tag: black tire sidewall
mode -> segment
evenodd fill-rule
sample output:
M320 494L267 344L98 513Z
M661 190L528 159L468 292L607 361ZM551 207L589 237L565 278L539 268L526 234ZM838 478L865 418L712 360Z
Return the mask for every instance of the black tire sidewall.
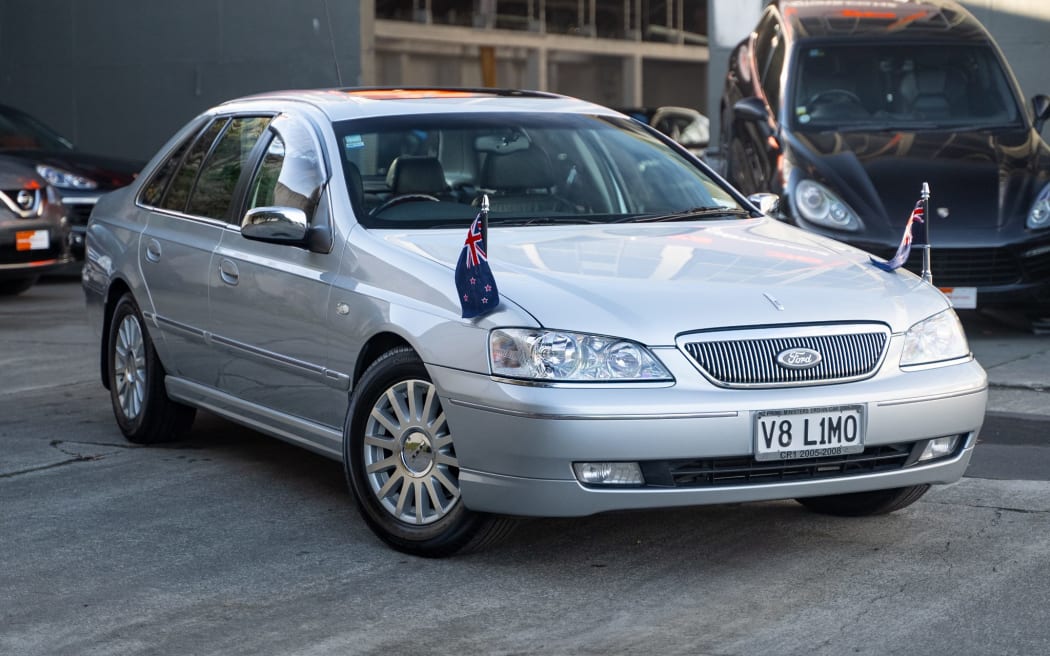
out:
M150 414L156 401L157 371L157 361L145 323L137 305L130 294L126 294L118 301L111 319L106 355L107 377L115 418L121 430L129 440L136 441L144 438ZM118 337L119 328L123 320L130 315L137 321L143 340L146 377L145 392L140 411L135 419L126 417L119 401L115 373L115 349Z
M390 515L376 497L369 484L363 456L365 427L369 415L375 403L391 386L406 380L431 380L423 363L411 349L403 348L387 352L370 366L355 388L344 425L343 460L345 474L363 517L371 529L386 542L397 549L420 555L446 555L457 550L468 542L478 530L481 517L465 508L461 497L447 515L434 523L420 526L407 524Z

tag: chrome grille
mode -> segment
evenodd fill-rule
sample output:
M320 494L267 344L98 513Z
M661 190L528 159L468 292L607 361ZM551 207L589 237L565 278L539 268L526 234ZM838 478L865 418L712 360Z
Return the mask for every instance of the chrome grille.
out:
M717 384L728 387L758 387L785 386L841 382L863 378L874 374L881 360L889 337L888 330L867 326L865 330L836 331L837 326L823 328L832 334L813 334L812 328L801 334L772 337L754 336L728 339L724 332L716 336L687 336L682 347L702 371ZM776 356L786 350L797 348L813 349L821 355L821 359L814 367L803 369L791 369L778 364ZM785 334L786 330L769 330L766 334Z

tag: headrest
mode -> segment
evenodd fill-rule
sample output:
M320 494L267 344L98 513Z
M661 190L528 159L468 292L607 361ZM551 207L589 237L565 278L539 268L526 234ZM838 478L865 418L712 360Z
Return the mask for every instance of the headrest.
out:
M386 183L395 195L399 195L415 193L436 193L446 191L447 186L441 164L438 158L402 155L396 158L391 164L386 177Z
M515 151L504 154L490 153L485 161L481 175L481 187L497 190L551 188L556 183L551 163L546 153L536 147L527 149Z

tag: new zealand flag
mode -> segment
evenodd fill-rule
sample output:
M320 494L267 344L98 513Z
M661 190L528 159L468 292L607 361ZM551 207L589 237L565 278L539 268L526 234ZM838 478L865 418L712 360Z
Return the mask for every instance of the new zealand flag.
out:
M499 303L499 293L487 259L485 237L482 232L482 222L485 211L481 210L475 218L469 230L461 253L458 260L455 273L455 280L464 318L471 318L482 315L495 309Z
M908 259L913 241L920 244L926 244L926 235L924 223L924 217L923 200L919 199L907 222L901 242L894 257L885 263L870 257L871 263L877 267L886 271L893 271L901 267Z

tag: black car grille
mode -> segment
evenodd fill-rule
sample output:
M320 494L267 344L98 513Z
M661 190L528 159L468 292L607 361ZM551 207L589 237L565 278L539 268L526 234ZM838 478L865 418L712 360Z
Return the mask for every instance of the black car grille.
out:
M88 222L91 212L94 207L94 203L74 202L65 201L66 214L70 224L74 226L86 226Z
M935 245L931 250L931 270L934 284L941 287L973 287L1009 285L1019 283L1023 277L1022 270L1017 258L1013 253L1005 249L959 249L939 248ZM920 275L922 267L922 248L913 248L904 268Z
M832 457L760 462L748 457L734 457L690 460L647 461L639 463L648 486L688 488L760 485L787 482L836 478L900 470L907 464L917 450L925 447L926 441L867 447L863 452Z
M880 362L888 337L887 332L868 332L752 339L724 339L716 341L689 341L684 344L684 349L699 367L714 381L729 387L797 385L852 380L872 374ZM785 368L777 363L778 354L795 347L815 350L822 356L818 365L805 369Z
M1028 278L1033 281L1050 279L1050 245L1044 245L1042 247L1031 249L1022 261Z

